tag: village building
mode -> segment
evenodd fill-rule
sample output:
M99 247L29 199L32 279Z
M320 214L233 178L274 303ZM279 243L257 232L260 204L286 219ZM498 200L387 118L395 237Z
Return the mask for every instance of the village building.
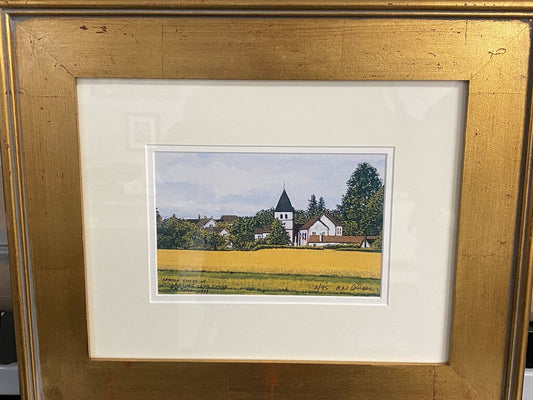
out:
M378 236L365 236L361 235L355 236L344 235L342 223L337 218L327 211L323 213L318 217L310 219L303 224L299 225L294 223L295 210L291 203L289 196L284 188L274 210L274 218L281 222L286 231L290 241L290 245L297 246L310 246L315 247L341 245L358 245L362 248L369 248ZM208 217L186 220L210 232L216 232L225 237L229 237L229 230L227 227L240 217L236 215L222 215L219 219L207 218ZM254 239L257 240L265 239L271 233L271 225L267 225L256 228L254 232Z
M295 234L294 215L295 211L287 194L285 188L282 193L274 210L274 218L280 221L285 229L290 240L291 245L295 244ZM255 229L254 236L255 240L265 239L271 232L271 225L266 225Z
M212 217L203 217L203 218L198 215L198 218L192 219L183 219L186 221L192 223L198 227L206 229L220 226L220 223L226 224L230 224L239 218L237 215L222 215L219 220Z
M216 220L212 218L203 218L202 220L201 218L197 224L197 226L204 228L212 228L216 226Z
M343 235L343 230L340 221L329 213L325 212L319 217L310 219L298 229L297 244L299 246L305 246L311 244L311 236L317 236L321 238L326 237L339 237Z
M216 226L212 227L203 228L208 232L212 232L217 233L224 237L228 237L229 235L229 231L224 227L219 226Z
M262 227L260 227L255 229L254 235L254 239L257 240L263 239L267 237L270 233L271 229L271 225L266 225Z
M295 243L294 242L294 215L295 211L285 190L285 188L282 193L275 209L274 210L274 218L279 220L287 232L291 244Z
M217 219L217 222L222 223L230 224L232 223L239 218L237 215L222 215L218 221Z
M369 248L377 238L376 236L347 236L343 235L343 228L341 223L337 218L326 211L318 217L310 219L302 225L296 225L294 222L294 215L295 211L287 194L284 188L274 212L274 218L278 219L284 227L290 239L290 244L296 246L313 246L352 245L358 245L363 248ZM266 238L270 233L270 225L256 228L254 237L257 240Z
M308 240L307 245L314 247L326 246L341 245L358 245L362 248L370 248L377 238L377 236L365 236L361 235L357 236L340 236L318 235L310 235Z

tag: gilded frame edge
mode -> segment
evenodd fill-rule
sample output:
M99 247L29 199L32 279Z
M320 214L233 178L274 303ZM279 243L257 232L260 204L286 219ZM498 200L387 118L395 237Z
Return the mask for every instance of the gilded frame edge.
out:
M15 93L12 84L14 80L12 50L9 45L10 39L8 24L9 14L2 8L0 51L2 59L0 68L1 76L2 95L0 99L0 105L2 109L1 132L4 144L0 150L0 155L2 159L2 170L3 178L8 179L4 184L4 190L9 251L10 274L13 300L13 311L15 318L15 331L20 394L22 399L35 399L37 372L34 356L34 347L33 334L34 322L31 316L31 308L28 303L30 296L28 277L24 267L25 239L21 223L23 219L23 206L20 200L22 182L20 176L18 150L11 149L11 145L16 146L15 132L17 120L14 114Z
M404 0L339 0L331 1L326 4L319 0L292 0L288 1L276 0L208 0L200 2L193 0L130 0L126 2L102 0L3 0L2 7L34 10L39 9L53 9L57 11L68 8L75 9L142 10L151 10L190 9L195 11L202 10L262 10L266 11L283 10L294 10L300 13L310 10L315 12L322 10L331 10L338 14L344 11L365 12L375 13L383 15L388 12L398 15L403 12L415 12L424 15L446 15L446 13L469 13L473 15L480 13L490 13L496 17L503 17L512 13L517 17L533 11L533 1L527 0L521 1L505 0L485 2L473 0L458 2L451 0L416 0L412 1Z
M2 67L2 85L5 90L1 105L6 114L2 122L2 156L5 161L3 169L6 194L6 206L10 223L9 240L15 250L10 256L12 262L13 282L16 307L20 310L27 309L26 313L22 312L17 328L18 336L28 338L27 342L19 345L19 352L28 364L25 368L23 361L22 387L23 393L30 398L32 390L30 380L39 378L32 366L35 362L32 347L32 323L31 308L27 305L31 291L29 281L29 271L21 265L27 265L28 261L26 230L24 219L25 215L24 204L19 198L23 192L22 165L20 144L15 133L19 130L17 112L17 95L15 69L13 64L14 58L9 28L6 29L6 20L8 25L11 11L4 11L2 22L4 36L1 50L4 56ZM520 397L521 377L520 369L523 364L523 354L525 350L525 329L527 329L527 314L523 310L530 302L528 295L532 279L529 267L531 263L531 239L532 229L530 221L533 214L530 205L529 195L531 184L532 167L531 158L531 128L529 126L523 147L528 154L524 154L520 214L521 225L516 236L518 246L517 255L517 269L515 279L514 299L512 304L513 322L510 326L511 332L510 348L517 348L509 354L520 354L520 357L509 357L509 377L506 381L506 398L516 398ZM528 124L531 125L531 119L527 116ZM53 10L49 15L54 15Z

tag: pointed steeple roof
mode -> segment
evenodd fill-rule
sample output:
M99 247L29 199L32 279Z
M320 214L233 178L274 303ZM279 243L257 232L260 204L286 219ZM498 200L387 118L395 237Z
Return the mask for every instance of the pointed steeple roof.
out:
M275 212L293 212L295 211L285 190L285 188L282 193L275 209Z

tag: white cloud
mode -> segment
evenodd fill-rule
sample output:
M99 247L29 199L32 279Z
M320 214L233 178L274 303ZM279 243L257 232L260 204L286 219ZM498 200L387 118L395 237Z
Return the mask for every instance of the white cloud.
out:
M162 211L173 209L177 215L184 213L183 216L231 214L250 215L262 208L274 207L285 184L294 207L301 210L307 207L307 200L311 194L324 197L329 208L333 208L339 203L346 187L346 182L359 162L369 162L382 172L384 168L384 157L366 154L283 154L217 153L178 153L165 152L156 154L156 187L157 205Z

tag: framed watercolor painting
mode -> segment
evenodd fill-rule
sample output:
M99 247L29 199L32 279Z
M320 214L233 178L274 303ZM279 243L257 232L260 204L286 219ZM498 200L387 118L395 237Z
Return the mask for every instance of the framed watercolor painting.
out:
M531 5L439 2L435 10L425 3L348 2L325 5L313 1L232 3L222 1L120 3L39 1L27 3L13 0L3 4L2 152L22 394L25 399L92 398L157 399L186 398L340 398L391 399L519 399L529 302L531 233L530 24Z
M156 259L152 261L153 299L163 295L184 294L240 294L306 296L341 296L378 297L382 295L383 266L389 263L382 258L385 200L385 175L387 162L392 163L392 149L354 148L276 148L267 153L265 148L221 147L181 148L180 147L148 148L150 164L154 166L148 188L154 188L155 207L152 206L156 229ZM335 174L322 174L330 168ZM389 200L386 214L390 214L390 195ZM319 196L309 192L322 190Z

